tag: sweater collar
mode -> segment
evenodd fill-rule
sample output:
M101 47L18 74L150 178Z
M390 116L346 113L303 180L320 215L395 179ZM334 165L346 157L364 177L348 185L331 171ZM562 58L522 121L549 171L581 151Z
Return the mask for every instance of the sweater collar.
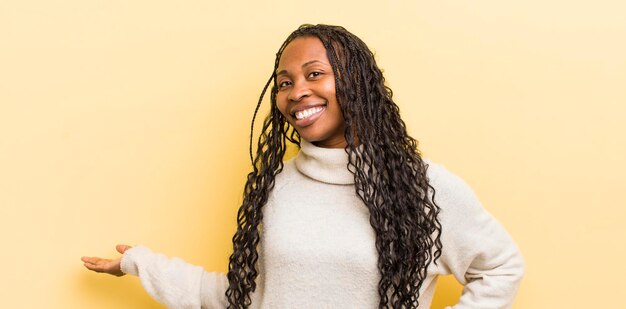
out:
M295 158L295 164L297 169L303 174L311 178L324 183L344 185L354 184L354 174L348 168L348 156L344 148L326 148L318 147L302 139L300 144L301 148L298 154Z

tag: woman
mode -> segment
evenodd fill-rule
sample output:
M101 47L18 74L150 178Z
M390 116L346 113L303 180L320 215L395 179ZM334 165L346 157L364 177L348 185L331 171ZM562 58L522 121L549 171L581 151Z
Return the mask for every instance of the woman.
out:
M523 260L514 243L505 231L482 207L469 187L459 178L444 168L421 157L415 140L408 135L398 109L371 52L361 40L341 27L322 25L303 25L289 36L277 53L274 71L263 91L259 104L271 83L271 111L264 123L252 171L248 176L227 274L210 273L177 259L169 259L142 246L131 248L122 244L116 249L124 255L116 260L83 257L87 269L116 275L131 274L138 275L147 291L160 302L173 308L429 308L438 275L453 274L464 286L463 296L454 308L506 308L511 306L523 273ZM282 162L287 141L298 144L302 148L294 159Z

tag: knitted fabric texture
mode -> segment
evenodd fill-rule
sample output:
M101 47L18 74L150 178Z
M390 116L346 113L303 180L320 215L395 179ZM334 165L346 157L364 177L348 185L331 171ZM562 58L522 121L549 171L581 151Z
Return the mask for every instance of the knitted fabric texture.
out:
M289 308L377 308L379 300L377 288L380 276L377 266L378 254L375 247L375 234L369 222L369 211L355 193L353 174L347 168L348 158L344 149L327 149L302 141L301 150L295 158L286 162L283 170L276 178L276 184L264 209L258 265L257 289L252 295L252 308L272 309ZM419 308L429 308L433 297L437 276L451 274L465 287L458 303L449 309L499 309L511 307L524 271L523 259L514 242L503 228L482 206L468 185L461 179L442 166L425 159L428 166L427 175L436 191L435 201L441 208L442 238L443 250L437 266L431 263L420 293ZM122 272L139 276L146 291L158 301L169 308L227 308L225 293L228 283L224 273L206 271L176 258L169 258L140 245L126 251L122 258Z

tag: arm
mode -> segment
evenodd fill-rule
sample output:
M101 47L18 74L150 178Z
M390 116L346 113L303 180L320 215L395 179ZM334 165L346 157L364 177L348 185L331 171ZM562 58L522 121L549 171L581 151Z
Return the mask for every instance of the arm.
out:
M82 257L85 267L95 272L106 273L117 276L122 276L127 273L138 276L147 292L154 298L161 303L172 309L209 309L226 308L227 304L225 293L229 283L223 273L207 272L198 266L191 265L177 258L168 258L161 254L154 253L144 246L131 247L124 245L117 245L117 251L125 255L117 259L104 259L96 257Z
M154 253L144 246L137 246L125 252L121 260L121 270L126 273L139 276L141 283L149 294L159 302L173 309L225 308L227 304L224 294L228 286L228 282L224 274L204 271L201 267L189 264L178 258L169 258L162 254Z
M524 272L524 261L515 243L501 225L484 209L472 190L462 179L440 166L431 166L437 175L433 182L435 189L435 200L441 208L442 238L443 249L441 261L444 273L453 274L458 281L464 285L463 292L458 304L447 309L468 309L472 308L491 309L511 308L512 304Z

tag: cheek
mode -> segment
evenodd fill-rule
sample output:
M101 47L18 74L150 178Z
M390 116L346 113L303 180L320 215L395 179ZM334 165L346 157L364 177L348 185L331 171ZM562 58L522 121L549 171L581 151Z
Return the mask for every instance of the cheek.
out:
M287 118L288 114L286 108L287 110L287 102L284 95L282 95L279 93L276 98L276 106L283 116Z
M334 79L329 79L329 81L323 86L325 86L324 88L325 92L332 96L332 100L336 98L336 94L335 83Z
M336 102L336 93L335 82L334 78L328 78L322 86L322 90L326 99L332 102Z

